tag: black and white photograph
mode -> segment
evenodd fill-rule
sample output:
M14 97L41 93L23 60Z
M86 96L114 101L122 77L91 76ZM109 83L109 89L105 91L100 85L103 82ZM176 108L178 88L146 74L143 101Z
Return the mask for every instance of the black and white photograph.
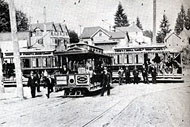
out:
M190 0L0 0L0 127L190 127Z

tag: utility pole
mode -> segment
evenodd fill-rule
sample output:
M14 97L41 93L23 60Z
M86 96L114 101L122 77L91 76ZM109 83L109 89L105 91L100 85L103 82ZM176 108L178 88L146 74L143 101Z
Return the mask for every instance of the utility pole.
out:
M16 13L15 9L14 0L9 0L9 13L10 17L11 29L11 33L13 45L13 49L14 59L15 67L16 79L17 91L17 95L18 97L23 98L24 96L23 88L22 79L21 65L20 56L19 45L17 36L17 32L16 17Z
M155 45L156 43L156 0L153 0L153 41L152 45Z
M3 80L3 76L2 63L2 54L1 45L0 47L0 93L4 93L5 91L4 92Z

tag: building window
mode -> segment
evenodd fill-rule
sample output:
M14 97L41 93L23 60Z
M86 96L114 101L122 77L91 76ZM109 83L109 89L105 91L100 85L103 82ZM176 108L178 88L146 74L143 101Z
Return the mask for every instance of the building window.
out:
M102 32L99 32L99 36L101 37L102 36Z
M42 34L40 29L38 28L34 31L36 31L36 36L41 36Z

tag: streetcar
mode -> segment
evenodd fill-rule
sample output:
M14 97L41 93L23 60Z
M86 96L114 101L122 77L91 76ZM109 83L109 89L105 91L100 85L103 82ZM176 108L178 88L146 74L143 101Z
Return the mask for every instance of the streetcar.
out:
M108 55L112 57L112 62L113 64L109 67L112 71L112 77L113 81L118 81L118 75L117 71L122 67L123 68L127 67L130 69L131 73L131 77L133 80L133 76L132 71L136 65L137 69L141 72L142 66L147 64L147 62L156 66L157 74L157 81L160 82L184 82L183 66L182 57L182 56L180 52L170 51L164 46L166 45L158 45L156 46L150 46L130 47L126 47L118 48L120 47L113 49L116 51L113 53L108 53ZM149 81L151 81L151 76L149 73ZM142 76L140 72L140 76L141 82L142 80Z
M105 66L111 65L111 57L107 55L103 54L103 49L90 45L83 43L76 43L78 44L73 44L68 47L67 51L61 52L55 52L55 54L58 58L60 62L60 66L61 70L62 71L57 74L55 74L55 82L56 80L55 91L65 90L64 95L67 96L82 96L87 94L87 93L100 90L102 87L102 83L101 85L102 78L101 74L102 70L102 67Z
M23 82L24 86L26 84L31 71L33 71L36 73L42 74L45 71L47 71L51 73L52 74L59 69L57 57L55 56L54 55L55 50L47 49L29 48L24 48L20 50L21 68L23 76L22 78L23 80ZM15 65L13 54L13 52L4 52L3 55L3 67L4 83L14 84L16 82L15 75ZM5 62L7 65L7 67L5 67Z

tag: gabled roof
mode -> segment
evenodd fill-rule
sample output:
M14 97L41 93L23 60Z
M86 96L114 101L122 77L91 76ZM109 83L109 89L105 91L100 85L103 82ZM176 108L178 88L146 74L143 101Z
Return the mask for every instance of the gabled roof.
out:
M51 22L47 22L49 23L46 23L46 30L49 31L55 31L59 32L68 31L66 25L64 24ZM44 23L37 23L35 24L31 24L30 26L30 30L32 31L36 31L34 30L38 28L43 31L44 29Z
M83 39L88 39L94 36L97 32L101 30L103 32L109 36L110 36L108 31L104 29L99 26L95 26L97 27L85 27L80 37Z
M125 33L121 32L109 32L109 34L110 34L112 39L121 39L125 38L126 34L125 36Z
M119 32L142 32L142 30L135 25L137 24L132 24L131 26L125 27L116 27L115 30Z
M170 33L166 36L164 40L165 40L165 41L169 39L167 38L169 38L173 35L174 35L180 39L182 38L178 36L175 32L172 32Z

